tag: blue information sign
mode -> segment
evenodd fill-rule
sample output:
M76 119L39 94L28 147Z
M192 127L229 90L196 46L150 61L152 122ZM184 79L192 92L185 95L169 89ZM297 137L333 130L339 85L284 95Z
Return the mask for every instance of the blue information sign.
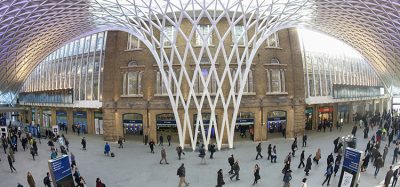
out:
M66 177L71 176L72 174L69 161L69 157L67 155L63 155L65 156L59 157L53 160L49 160L50 165L55 182L58 182L62 180Z
M352 148L347 147L345 150L344 154L344 158L343 167L348 169L354 172L358 172L362 152Z

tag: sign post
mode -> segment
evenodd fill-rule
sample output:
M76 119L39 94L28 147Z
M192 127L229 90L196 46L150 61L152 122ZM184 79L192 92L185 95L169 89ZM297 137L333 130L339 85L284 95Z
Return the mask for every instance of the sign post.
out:
M52 178L53 184L56 187L74 187L74 181L72 175L69 159L70 158L66 155L62 155L64 156L57 157L56 159L50 160L48 161L49 169Z
M348 147L345 150L344 155L344 159L341 174L338 185L338 187L354 187L358 186L358 180L360 176L361 156L364 152Z

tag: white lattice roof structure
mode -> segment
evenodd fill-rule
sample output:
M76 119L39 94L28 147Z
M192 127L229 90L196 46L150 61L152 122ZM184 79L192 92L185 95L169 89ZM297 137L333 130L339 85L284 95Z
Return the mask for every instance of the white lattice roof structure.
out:
M8 97L19 90L24 81L37 64L58 47L81 36L104 30L122 30L137 36L152 52L159 67L163 67L165 61L172 70L172 59L178 59L178 63L182 65L189 59L196 62L195 76L190 77L183 66L180 72L172 74L172 79L167 79L173 71L161 71L164 83L169 86L170 81L178 85L182 84L182 80L186 80L190 86L189 96L184 96L178 88L176 96L168 89L169 96L176 119L178 115L178 105L186 110L183 119L176 120L182 145L186 135L186 128L191 128L188 111L189 105L194 104L198 110L198 118L201 119L201 112L204 107L211 109L210 126L216 123L214 110L218 102L222 102L224 109L222 132L217 133L217 143L220 148L224 131L228 134L229 148L233 145L234 124L242 95L243 83L237 96L232 89L226 98L219 88L216 96L211 98L207 88L212 74L217 77L218 87L227 79L231 85L238 80L244 83L252 61L259 47L271 33L281 29L292 27L307 27L324 32L344 41L359 51L369 62L387 86L400 85L400 66L398 66L400 47L400 2L396 0L6 0L0 2L0 101L3 94ZM190 43L197 32L200 19L208 19L214 34L216 52L212 52L207 45L202 46L199 53L195 53ZM246 29L244 41L245 46L243 54L238 55L238 45L235 44L228 54L224 48L223 42L236 24L244 25ZM201 76L199 64L204 55L211 61L211 73L208 77ZM159 37L154 36L154 31L162 31L167 24L175 27L175 36L171 39L164 34ZM215 64L217 55L222 55L227 65L222 75L216 75ZM193 83L195 78L200 78L205 88L201 97L194 96ZM183 32L180 28L181 19L188 19L192 24L194 29L188 34ZM227 20L230 26L227 33L219 33L215 26L222 19ZM178 35L188 42L183 53L178 51L174 41ZM230 75L229 64L233 59L238 65L238 73ZM173 45L169 51L163 49L164 40L172 40ZM206 144L208 139L201 122L195 128L201 130ZM190 130L189 135L194 149L197 134ZM233 106L232 120L228 115L228 108ZM242 65L245 65L244 75L240 75ZM201 37L207 42L209 35Z

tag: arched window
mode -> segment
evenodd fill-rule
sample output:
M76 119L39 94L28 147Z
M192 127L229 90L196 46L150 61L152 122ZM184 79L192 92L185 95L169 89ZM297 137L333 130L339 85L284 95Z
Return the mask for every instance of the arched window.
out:
M141 87L143 71L134 68L138 66L138 65L136 61L131 61L127 63L128 67L128 70L124 73L123 84L123 95L134 96L141 96L143 95Z
M279 63L281 62L276 58L272 58L270 62L270 64L267 64L268 68L266 69L267 73L267 93L284 93L286 92L285 87L285 74L286 66L285 66Z

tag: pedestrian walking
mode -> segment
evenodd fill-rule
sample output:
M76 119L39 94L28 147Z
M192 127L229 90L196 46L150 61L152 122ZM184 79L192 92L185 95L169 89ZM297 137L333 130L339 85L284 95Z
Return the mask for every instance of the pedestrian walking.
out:
M385 146L384 150L383 151L383 158L382 156L383 162L383 166L384 166L387 154L388 154L388 146Z
M183 150L181 146L177 146L176 149L178 156L179 160L181 160L181 154L183 153L185 156L185 152L184 154Z
M319 147L316 153L316 154L313 159L317 164L318 166L319 161L321 158L321 151Z
M171 135L167 135L168 146L171 146Z
M334 146L334 153L337 153L338 151L338 145L340 138L341 137L337 137L333 142Z
M103 183L102 182L100 178L97 178L96 181L96 187L105 187L107 186Z
M230 178L231 181L235 176L236 178L236 180L240 180L239 177L239 173L240 169L239 162L237 159L233 166L234 172L234 173Z
M383 161L382 156L379 155L377 159L375 159L374 164L373 164L375 168L375 171L374 173L375 179L378 174L380 170L381 167L382 169L383 165Z
M256 147L257 155L256 156L256 160L258 160L259 155L262 159L263 157L261 154L262 149L261 144L260 142Z
M36 156L38 156L38 149L37 144L35 139L33 139L32 144L32 146Z
M259 173L260 169L260 168L257 163L254 168L254 180L253 185L257 184L259 179L261 178Z
M17 172L14 166L13 167L13 162L12 158L10 154L9 155L8 153L7 158L9 165L10 168L12 173L13 173L13 171Z
M397 162L397 160L399 152L399 145L396 145L396 149L395 147L394 151L392 164L395 164L393 163Z
M274 145L272 150L271 157L271 163L276 163L277 155L276 146Z
M21 141L22 146L24 151L26 150L26 146L28 141L26 137L23 137Z
M177 171L177 175L178 175L180 180L179 181L178 187L180 187L184 184L186 185L184 186L189 186L189 184L190 183L186 182L185 177L185 168L183 162L180 167L179 167Z
M341 160L337 160L335 161L334 172L334 176L335 178L340 167L341 162L339 161Z
M210 159L213 159L214 158L213 155L216 151L215 146L213 143L210 143L209 146L210 155Z
M228 162L230 165L230 171L227 173L232 174L233 174L234 169L234 165L235 161L233 154L232 153L231 157L228 158Z
M300 187L307 187L307 178L303 178L302 182L302 186Z
M119 147L117 148L123 148L123 138L120 136L118 140Z
M206 157L205 159L206 155L206 151L204 147L205 147L203 143L199 151L199 156L201 159L201 164L206 164Z
M216 187L222 187L225 183L223 179L223 170L221 169L219 169L217 173L217 183Z
M76 162L74 154L71 152L70 154L71 164L71 168L73 168L73 166L76 166Z
M33 160L35 160L35 155L36 155L35 151L33 147L30 148L30 153L32 156Z
M351 133L353 136L356 136L357 129L357 125L354 125Z
M87 143L85 137L83 137L81 141L82 148L83 150L86 150L86 143ZM79 131L78 131L79 132ZM78 134L79 134L79 133Z
M331 174L332 176L333 170L332 163L330 163L327 168L326 171L325 175L326 177L322 184L323 186L327 181L327 184L328 186L331 178Z
M86 187L86 183L83 177L81 175L79 178L79 182L78 187Z
M270 159L272 155L272 145L270 144L269 143L267 151L268 155L267 160L271 160Z
M396 186L399 175L399 168L398 168L394 171L393 176L392 185L390 186L395 187Z
M51 182L49 174L49 172L47 172L45 178L44 176L43 182L46 187L51 187Z
M297 146L297 137L296 140L292 143L291 147L292 153L292 157L295 157L295 151L296 151L298 147Z
M160 164L162 164L162 160L166 161L165 162L165 164L170 164L167 162L166 155L166 151L164 147L164 145L161 150L161 157Z
M154 148L155 142L151 139L149 143L149 146L152 154L153 153L154 155Z
M394 173L392 169L392 166L390 166L389 170L386 174L384 182L384 187L388 187L390 183L392 176L393 178L393 173Z
M311 157L313 155L310 154L307 159L305 169L304 171L306 172L306 176L309 176L309 172L311 169L312 164Z
M27 172L27 181L30 187L35 187L35 182L33 177L31 173L29 172Z
M159 137L159 146L163 146L163 136L162 133Z
M293 171L289 170L284 174L283 180L284 184L283 187L290 187L290 182L292 179L291 172Z
M305 134L304 133L302 140L303 144L302 142L302 147L306 147L307 146L307 142L308 136Z
M300 157L300 163L298 167L299 169L302 165L302 167L305 167L304 161L305 159L304 151L305 152L304 150L303 150Z
M110 156L110 145L108 143L107 141L104 147L104 155L109 156Z

